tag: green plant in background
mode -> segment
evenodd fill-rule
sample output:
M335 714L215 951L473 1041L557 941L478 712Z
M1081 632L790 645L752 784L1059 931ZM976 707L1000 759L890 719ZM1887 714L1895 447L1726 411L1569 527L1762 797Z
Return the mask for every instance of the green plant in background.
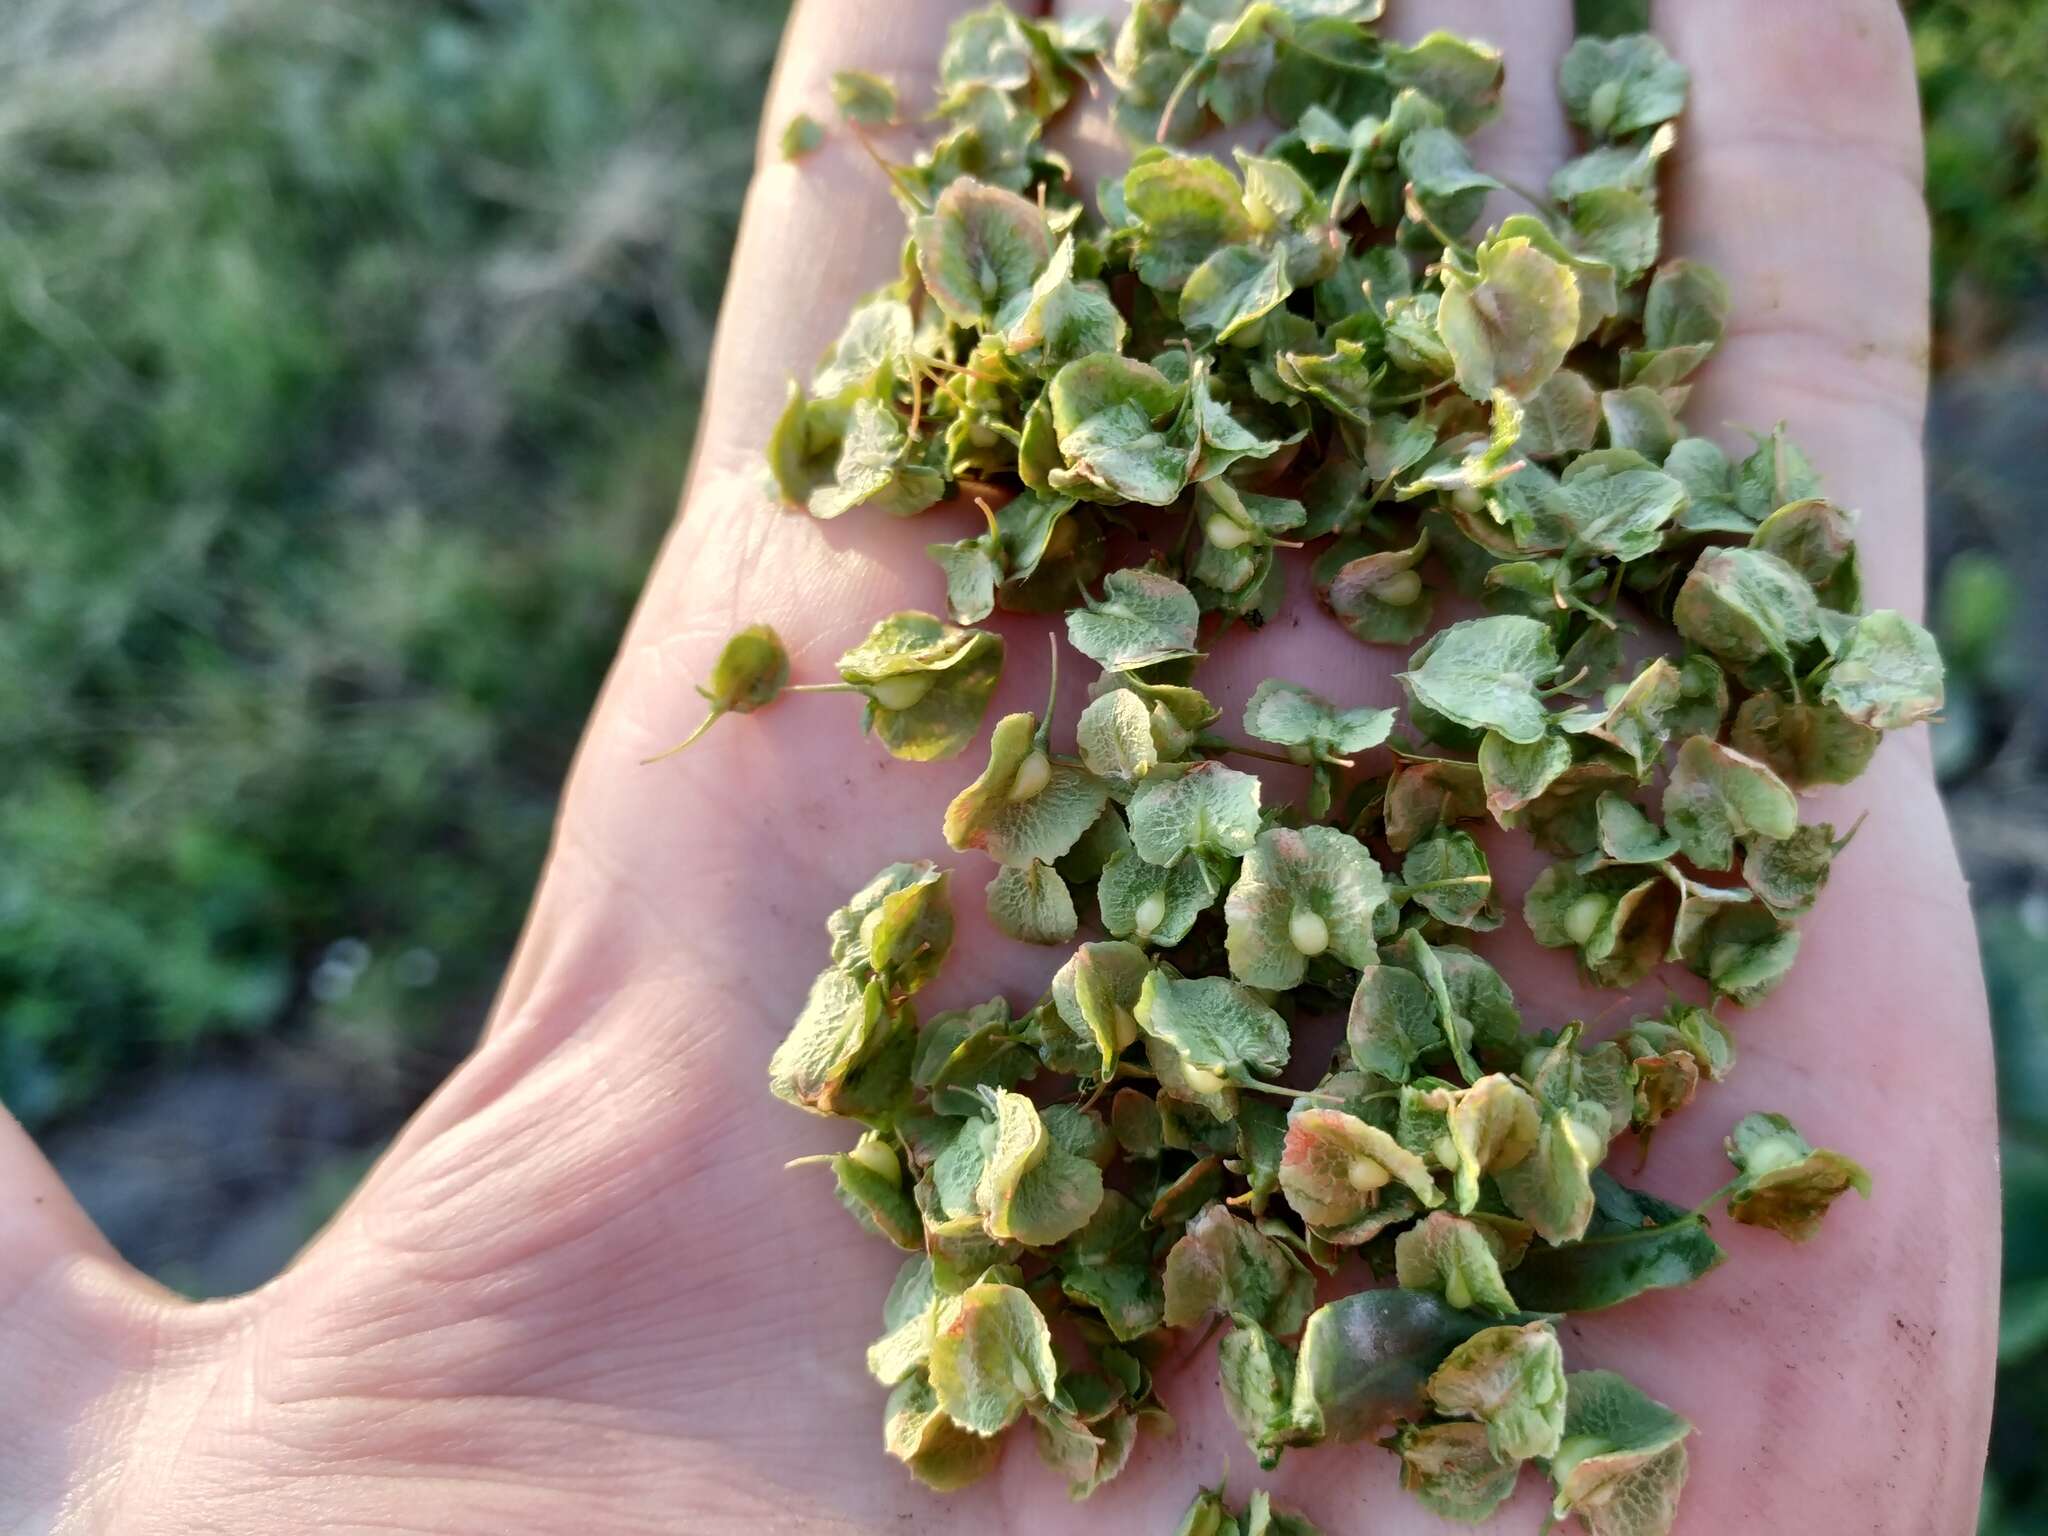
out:
M2048 1529L2048 1482L2039 1454L2048 1437L2048 884L2037 862L2030 879L1978 878L1975 882L1980 940L1995 1032L2001 1110L2005 1245L1997 1404L1981 1531L1986 1536L2028 1536ZM2023 600L2009 564L1985 550L1965 550L1948 561L1936 593L1935 622L1952 669L1951 714L1937 740L1937 763L1950 785L1966 830L1973 783L2006 776L1996 754L1987 766L1987 739L2022 712L2027 666L2014 627ZM2019 792L2039 797L2041 784L2035 775Z
M1997 1032L2005 1212L2005 1282L1999 1346L2000 1373L1983 1532L2011 1536L2048 1530L2048 1469L2042 1465L2041 1447L2048 1442L2048 898L2037 892L2019 902L1979 910L1980 933Z
M2048 267L2048 7L2039 0L1923 0L1909 7L1926 118L1928 195L1934 225L1937 316L1945 358L1972 361L1982 345L1971 310L2038 310ZM1997 1404L1981 1529L1985 1536L2028 1536L2048 1530L2048 1473L2040 1454L2048 1439L2048 1157L2048 859L2009 835L1999 839L1999 857L1970 859L1999 1060L2005 1190L2005 1282ZM1939 485L1945 467L1961 482L1962 520L2003 547L1967 548L1950 559L1937 580L1935 614L1951 673L1949 718L1937 736L1937 760L1965 832L1979 806L1991 825L2038 826L2038 819L2010 817L2042 797L2036 700L2026 675L2031 645L2018 631L2029 597L2022 583L2042 508L2030 481L2023 458L2008 477L1984 481L1965 460L1946 466L1939 436L1932 443ZM2019 450L2040 421L2022 405Z
M352 0L321 6L247 5L132 95L92 87L122 37L9 79L0 168L0 714L9 758L0 811L0 1098L33 1124L88 1104L119 1072L174 1059L213 1036L273 1030L313 1006L397 1039L446 1045L466 1034L505 957L545 846L557 783L682 475L703 358L782 8L729 9L713 0L600 0L576 7ZM368 959L308 990L337 940L366 943Z
M1994 300L2040 280L2048 270L2048 179L2042 175L2042 154L2048 142L2048 12L2038 0L1920 0L1909 5L1927 129L1928 197L1934 220L1937 287L1944 296L1964 281Z

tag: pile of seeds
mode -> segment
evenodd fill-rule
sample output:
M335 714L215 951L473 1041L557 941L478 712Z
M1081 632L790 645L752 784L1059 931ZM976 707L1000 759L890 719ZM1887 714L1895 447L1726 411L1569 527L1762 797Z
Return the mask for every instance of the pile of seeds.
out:
M1006 934L1061 949L1046 995L1020 1013L1004 997L919 1022L912 1004L952 945L950 874L926 862L891 865L829 919L830 959L770 1070L777 1097L865 1128L829 1165L847 1210L906 1254L867 1363L888 1392L886 1448L937 1489L979 1478L1020 1420L1077 1498L1119 1474L1143 1429L1170 1427L1152 1373L1215 1327L1227 1407L1264 1466L1290 1448L1373 1437L1398 1456L1403 1484L1439 1515L1483 1521L1533 1461L1595 1536L1667 1531L1687 1472L1687 1421L1608 1371L1567 1372L1554 1320L1698 1277L1724 1259L1703 1216L1625 1186L1602 1169L1618 1136L1646 1137L1736 1060L1720 1007L1766 996L1796 959L1798 929L1849 837L1800 817L1799 791L1855 779L1886 732L1934 714L1942 675L1930 637L1896 612L1862 613L1853 525L1780 430L1738 460L1679 425L1688 383L1723 335L1729 296L1714 272L1661 254L1657 180L1688 78L1652 36L1581 37L1562 64L1561 95L1584 146L1523 213L1474 229L1501 184L1473 164L1463 139L1497 108L1501 55L1441 32L1408 47L1373 34L1381 0L1138 0L1122 28L1026 21L993 4L953 28L928 150L885 171L911 222L903 275L865 301L776 427L769 456L781 496L818 517L914 514L950 498L979 499L988 531L930 548L948 614L889 614L819 688L863 695L866 727L898 758L947 759L976 739L1005 658L991 612L1063 613L1067 646L1099 668L1067 749L1053 710L996 721L985 766L945 814L947 843L988 858L987 910ZM1280 678L1257 688L1231 741L1197 683L1202 656L1279 613L1283 551L1307 547L1319 601L1364 644L1407 649L1406 711L1350 708ZM1598 984L1627 988L1668 963L1699 977L1696 994L1595 1043L1578 1024L1532 1030L1483 947L1506 918L1473 823L1490 819L1552 855L1520 918ZM1731 1131L1727 1215L1804 1241L1864 1171L1768 1114ZM1138 149L1086 204L1043 129L1101 74ZM788 686L788 657L769 629L734 638L705 690L712 716L763 708ZM1308 1531L1259 1495L1237 1516L1216 1489L1189 1508L1189 1533ZM887 82L850 74L834 83L850 135L900 115ZM1306 767L1302 800L1277 806L1225 757L1246 753ZM1344 1015L1345 1038L1318 1079L1294 1058L1292 1020ZM1229 163L1171 146L1261 117L1284 131ZM1486 615L1434 626L1441 585ZM783 140L800 157L824 132L805 118Z

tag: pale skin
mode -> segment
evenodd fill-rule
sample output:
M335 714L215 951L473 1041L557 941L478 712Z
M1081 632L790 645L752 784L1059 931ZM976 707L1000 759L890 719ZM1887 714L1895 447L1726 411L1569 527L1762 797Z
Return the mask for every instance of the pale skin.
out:
M773 623L811 682L884 611L940 604L922 544L971 530L971 507L903 523L855 514L829 527L775 508L760 488L760 450L789 372L807 370L854 297L891 278L903 233L879 174L843 133L795 167L771 149L794 111L829 120L828 75L852 66L890 73L920 103L955 0L812 0L799 6L774 85L684 506L581 747L545 880L484 1040L291 1271L253 1296L193 1307L168 1296L118 1261L17 1127L0 1138L0 1529L249 1536L295 1530L461 1533L1164 1531L1227 1463L1239 1497L1262 1481L1337 1536L1443 1530L1398 1491L1392 1459L1367 1444L1296 1453L1263 1479L1223 1413L1206 1353L1162 1374L1178 1436L1143 1442L1127 1475L1077 1509L1022 1437L987 1484L941 1500L882 1457L881 1393L861 1365L898 1253L855 1229L819 1171L781 1165L853 1137L767 1098L764 1066L824 957L824 914L886 862L926 856L957 864L963 936L929 1007L1040 994L1059 956L1001 942L979 916L983 866L942 846L940 812L980 764L898 765L859 736L853 702L800 697L719 727L677 760L638 766L695 723L692 687L735 627ZM1741 1066L1664 1132L1639 1183L1689 1203L1725 1180L1719 1137L1746 1111L1770 1107L1871 1168L1877 1197L1839 1205L1811 1247L1718 1221L1731 1261L1700 1285L1565 1326L1568 1360L1620 1369L1699 1425L1679 1532L1963 1533L1972 1529L1989 1408L1998 1247L1990 1047L1966 894L1937 801L1923 732L1889 741L1862 782L1809 803L1808 819L1872 814L1812 917L1794 978L1762 1007L1731 1011ZM1663 6L1657 22L1696 84L1668 185L1668 249L1719 266L1736 296L1735 329L1691 401L1695 430L1787 420L1840 501L1860 509L1873 605L1919 608L1927 243L1912 76L1903 25L1888 0L1720 0ZM1438 25L1497 41L1510 60L1506 110L1475 146L1481 165L1535 187L1569 151L1551 83L1571 25L1565 0L1396 0L1389 25L1412 36ZM1255 681L1278 674L1352 704L1393 704L1398 657L1358 645L1297 593L1280 624L1225 646L1204 677L1232 722ZM1565 963L1501 936L1491 948L1535 1023L1617 1023L1662 1001L1656 979L1627 999L1578 991ZM1042 622L999 620L1012 648L999 708L1037 709L1044 685ZM1087 180L1116 161L1106 128L1086 118L1062 130ZM1499 1528L1533 1530L1541 1504L1533 1471ZM1502 858L1515 893L1529 866ZM1281 768L1268 794L1301 792Z

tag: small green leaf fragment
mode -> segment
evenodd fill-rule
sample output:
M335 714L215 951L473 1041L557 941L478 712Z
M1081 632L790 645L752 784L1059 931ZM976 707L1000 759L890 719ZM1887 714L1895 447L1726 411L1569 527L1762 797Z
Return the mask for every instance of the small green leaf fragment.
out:
M1351 1226L1379 1206L1392 1184L1406 1187L1423 1207L1434 1207L1443 1199L1426 1164L1383 1130L1339 1109L1301 1108L1289 1116L1279 1178L1280 1187L1290 1206L1313 1226L1333 1229Z
M1253 738L1293 749L1309 760L1327 762L1347 758L1382 744L1391 732L1395 717L1393 709L1341 709L1322 696L1296 684L1270 678L1260 683L1245 707L1242 726Z
M1204 1488L1197 1493L1176 1529L1175 1536L1241 1536L1240 1526L1230 1513L1220 1486L1214 1489Z
M1858 778L1870 762L1881 739L1881 731L1852 720L1834 703L1796 702L1767 689L1749 696L1737 711L1730 738L1736 750L1771 767L1792 789L1803 790L1827 784L1846 784Z
M853 1153L835 1155L831 1162L839 1202L866 1230L914 1253L923 1248L923 1225L916 1206L902 1178L900 1164L887 1144L871 1136L864 1137Z
M1209 333L1217 343L1227 342L1252 327L1286 300L1293 288L1287 276L1284 250L1265 251L1254 245L1232 245L1213 252L1189 276L1180 293L1179 317L1193 331Z
M1102 873L1097 889L1098 909L1105 929L1114 936L1168 950L1183 941L1199 915L1214 905L1220 893L1198 855L1190 853L1166 867L1151 864L1130 848L1113 857Z
M1688 858L1703 869L1724 870L1731 866L1736 840L1754 835L1779 839L1792 838L1799 826L1797 801L1792 791L1769 767L1705 736L1692 736L1681 747L1663 798L1663 818Z
M929 1369L931 1386L941 1407L957 1426L976 1435L995 1436L1013 1424L1030 1405L1052 1400L1058 1376L1048 1325L1025 1291L1009 1284L982 1282L941 1303L935 1323Z
M1776 912L1789 916L1802 914L1812 907L1829 876L1833 859L1844 844L1835 840L1833 827L1828 823L1802 824L1790 838L1752 837L1744 842L1743 881Z
M1164 1267L1165 1321L1168 1327L1185 1327L1201 1323L1214 1313L1256 1323L1274 1335L1287 1336L1300 1329L1312 1302L1313 1285L1307 1273L1297 1267L1279 1244L1216 1202L1195 1218L1169 1252Z
M1739 1222L1771 1228L1796 1242L1807 1242L1818 1234L1822 1220L1835 1199L1852 1189L1867 1200L1871 1191L1871 1177L1859 1164L1832 1150L1813 1148L1783 1115L1760 1113L1745 1117L1727 1137L1726 1152L1741 1176L1727 1203L1730 1217Z
M1249 854L1259 833L1260 781L1254 776L1205 760L1191 766L1175 778L1155 774L1139 784L1127 809L1133 847L1141 858L1162 868L1174 866L1188 852L1228 860Z
M835 104L847 120L865 125L885 125L896 121L899 110L898 92L891 82L871 72L859 71L840 71L831 76L830 89Z
M1753 549L1710 547L1701 553L1680 590L1672 613L1679 632L1688 640L1724 662L1738 666L1775 655L1789 667L1790 652L1820 635L1819 606L1812 588L1798 572L1777 556Z
M1256 1322L1238 1323L1223 1335L1216 1352L1220 1383L1226 1409L1263 1467L1275 1466L1284 1447L1293 1442L1292 1405L1294 1374L1294 1354Z
M1438 1293L1453 1307L1507 1317L1517 1309L1502 1277L1498 1240L1490 1228L1444 1211L1436 1211L1398 1236L1395 1248L1397 1282L1405 1289Z
M1492 904L1493 880L1487 857L1470 834L1458 829L1439 827L1414 844L1408 851L1401 867L1401 886L1408 900L1442 923L1457 927L1480 929L1496 926L1500 916Z
M888 1454L903 1462L918 1480L938 1492L951 1492L972 1484L992 1470L1001 1456L1001 1441L963 1429L941 1406L939 1396L921 1370L898 1383L889 1396L885 1419L884 1442Z
M1398 675L1414 700L1450 720L1474 730L1492 730L1511 743L1530 745L1541 741L1551 722L1539 691L1555 674L1558 663L1552 630L1536 620L1513 614L1459 622L1437 633L1411 657L1410 670Z
M891 615L878 623L863 642L842 656L837 664L841 678L868 695L870 727L893 756L918 762L956 756L975 736L1003 667L1003 639L987 631L955 628L926 613L908 611Z
M1548 1468L1556 1489L1552 1512L1558 1520L1576 1515L1592 1536L1669 1536L1688 1469L1684 1440L1692 1425L1612 1372L1594 1371L1569 1374L1564 1442Z
M890 1288L883 1307L884 1336L867 1350L868 1369L882 1385L893 1386L923 1368L929 1357L938 1296L931 1258L921 1253L904 1262Z
M1102 1172L1095 1162L1062 1145L1029 1098L1006 1090L998 1090L995 1133L975 1196L990 1237L1044 1248L1061 1242L1085 1226L1103 1199Z
M1573 764L1571 741L1559 734L1546 733L1533 743L1517 743L1490 729L1483 737L1477 758L1486 798L1486 808L1502 826L1510 824L1509 819L1542 796Z
M1479 1079L1468 1088L1454 1093L1448 1112L1446 1130L1458 1212L1470 1215L1479 1203L1482 1178L1521 1163L1536 1147L1540 1138L1539 1106L1530 1093L1507 1076L1495 1072Z
M1008 308L1028 303L1036 280L1052 258L1045 218L1034 203L1007 189L962 176L942 191L931 213L914 224L918 269L931 296L956 325L993 329Z
M1355 555L1353 541L1340 541L1326 558L1315 562L1318 595L1324 606L1358 638L1372 644L1409 644L1426 628L1434 612L1434 593L1426 588L1418 569L1429 547L1426 535L1409 548Z
M1152 729L1150 712L1135 692L1119 689L1100 695L1085 708L1076 725L1076 739L1085 767L1098 777L1127 788L1146 776L1161 760Z
M1250 240L1254 232L1239 184L1226 168L1211 158L1172 155L1136 162L1123 180L1124 203L1133 221L1136 264L1140 277L1152 289L1177 291L1215 250Z
M838 1113L850 1079L859 1068L875 1060L888 1042L892 1021L880 983L863 983L835 965L814 980L806 1004L789 1034L772 1056L769 1066L770 1086L775 1096L801 1108L828 1115Z
M1003 866L1048 865L1068 852L1099 816L1108 798L1105 786L1091 774L1051 761L1038 740L1038 720L1021 712L1000 720L991 735L989 767L953 800L943 820L947 845L957 850L978 849Z
M1070 362L1098 353L1120 351L1129 328L1101 283L1076 281L1074 274L1076 256L1073 236L1066 236L1025 295L1011 295L1000 318L1008 350L1040 376L1052 376Z
M1611 696L1603 715L1587 723L1586 734L1625 753L1640 778L1647 778L1658 764L1674 727L1672 722L1685 711L1685 675L1666 658L1660 656L1648 664L1617 696ZM1701 733L1710 736L1718 733L1719 718ZM1714 664L1700 657L1706 667Z
M1894 611L1880 610L1861 617L1856 623L1821 687L1821 699L1856 724L1887 731L1927 721L1939 713L1944 703L1943 665L1931 634Z
M779 140L780 153L785 161L796 161L815 151L823 143L824 131L817 121L805 113L796 113L786 124Z
M1543 872L1526 892L1523 913L1533 936L1546 947L1577 949L1589 977L1599 985L1623 988L1641 980L1666 954L1672 937L1677 893L1671 882L1655 871L1619 866L1582 870L1569 863L1558 863Z
M1599 140L1618 140L1676 117L1683 111L1690 79L1685 68L1672 59L1660 41L1651 34L1640 33L1610 38L1578 37L1560 65L1559 91L1571 119Z
M1561 368L1523 402L1523 425L1517 448L1529 458L1557 459L1591 450L1602 420L1600 398L1584 375L1570 368Z
M1611 473L1575 471L1589 461L1582 457L1568 470L1560 486L1546 498L1546 508L1570 530L1571 550L1610 557L1626 563L1646 558L1660 548L1666 529L1687 503L1685 488L1675 478L1653 469L1624 469ZM1625 404L1612 392L1605 398L1611 431L1615 420L1614 412ZM1634 447L1616 437L1618 447ZM1644 432L1638 421L1638 438Z
M1189 1078L1205 1093L1214 1093L1231 1084L1242 1084L1277 1075L1286 1066L1291 1038L1284 1020L1246 988L1223 977L1179 978L1157 969L1147 974L1134 1015L1142 1032L1173 1048Z
M1512 1495L1521 1470L1518 1462L1500 1457L1491 1447L1486 1426L1477 1423L1439 1422L1401 1425L1389 1443L1402 1460L1402 1485L1426 1511L1448 1520L1475 1525L1483 1523Z
M1384 813L1388 844L1399 853L1438 826L1481 819L1487 814L1486 786L1480 765L1452 760L1410 758L1399 761L1387 790Z
M1128 942L1084 943L1054 977L1051 990L1056 1011L1077 1035L1095 1040L1101 1053L1100 1076L1106 1080L1114 1074L1117 1057L1137 1039L1138 1029L1134 1011L1152 965L1142 949Z
M1631 801L1617 794L1601 795L1596 808L1599 841L1598 856L1600 863L1627 865L1660 865L1682 851L1677 838L1663 832Z
M1119 1341L1138 1340L1163 1324L1165 1304L1162 1282L1152 1256L1152 1236L1143 1225L1143 1213L1124 1195L1108 1190L1086 1225L1069 1240L1057 1259L1062 1290L1069 1299L1094 1308Z
M833 963L863 983L870 978L880 979L887 994L901 998L921 990L934 976L950 950L954 931L950 894L950 873L927 861L889 865L826 919Z
M1513 1214L1530 1224L1542 1238L1555 1245L1575 1242L1584 1235L1595 1208L1590 1174L1604 1157L1611 1129L1607 1111L1596 1103L1582 1100L1566 1108L1547 1108L1542 1116L1534 1145L1523 1159L1495 1173L1502 1199Z
M1566 1418L1567 1386L1560 1341L1551 1322L1540 1320L1517 1326L1488 1328L1456 1347L1431 1376L1425 1389L1435 1409L1448 1417L1476 1419L1486 1427L1488 1443L1495 1455L1509 1462L1551 1458L1560 1448Z
M1164 1149L1163 1128L1158 1105L1151 1097L1135 1089L1119 1088L1112 1099L1111 1124L1117 1142L1126 1157L1139 1161L1155 1161Z
M1073 647L1108 670L1126 671L1193 656L1201 609L1192 595L1178 582L1150 570L1134 568L1112 572L1106 579L1104 597L1066 615L1068 638Z
M1329 827L1312 826L1298 830L1278 827L1259 833L1225 902L1230 971L1246 985L1287 990L1300 984L1311 960L1326 953L1356 969L1375 959L1374 918L1387 893L1382 874L1371 854L1356 839Z
M1452 1347L1488 1326L1485 1318L1453 1307L1435 1293L1383 1288L1362 1291L1317 1309L1308 1319L1297 1354L1292 1418L1305 1441L1353 1441L1371 1436L1397 1417L1417 1415L1424 1409L1423 1385Z
M863 397L854 402L845 435L840 442L832 480L813 489L807 503L810 514L820 520L831 520L858 506L871 505L893 516L913 516L936 504L945 493L945 476L922 456L922 448L909 437L907 422L885 401Z
M1047 945L1071 942L1078 928L1078 918L1070 891L1061 876L1048 864L1033 862L1024 866L1004 866L987 888L987 909L996 927L1008 937L1027 943Z
M1446 126L1457 135L1469 135L1490 119L1498 109L1505 72L1503 54L1489 44L1436 29L1413 44L1385 43L1382 54L1386 77L1397 91L1411 88L1442 108Z
M1535 393L1554 373L1578 338L1579 298L1573 271L1521 236L1482 242L1475 254L1476 270L1472 273L1448 266L1437 321L1439 335L1454 359L1458 384L1472 399L1487 400L1497 388L1519 398Z
M1358 1066L1398 1084L1407 1082L1417 1059L1445 1043L1435 1002L1427 984L1412 972L1392 964L1365 966L1351 1003L1347 1024L1347 1039Z

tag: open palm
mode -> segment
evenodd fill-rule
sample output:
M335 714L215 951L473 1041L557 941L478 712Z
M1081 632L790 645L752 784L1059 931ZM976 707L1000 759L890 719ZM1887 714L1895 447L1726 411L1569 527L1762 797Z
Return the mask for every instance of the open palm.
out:
M1023 1443L980 1488L941 1500L881 1454L881 1394L862 1365L898 1255L856 1230L821 1177L781 1166L849 1136L770 1102L763 1068L822 960L824 914L890 860L944 855L939 813L972 768L894 763L860 737L846 700L788 700L654 769L637 765L692 724L692 688L731 629L773 623L810 682L882 612L935 605L926 541L973 531L973 509L820 524L780 511L761 490L760 451L787 377L818 355L852 299L893 275L903 233L880 176L843 135L795 167L763 156L723 317L698 459L671 537L582 747L544 884L486 1038L292 1271L256 1295L195 1308L166 1297L115 1260L17 1129L0 1134L0 1526L13 1531L562 1533L782 1531L1168 1530L1199 1480L1261 1481L1220 1403L1208 1354L1190 1354L1160 1380L1179 1432L1142 1441L1130 1470L1079 1513ZM1687 1202L1723 1181L1718 1134L1749 1109L1774 1108L1871 1167L1877 1198L1840 1207L1811 1249L1744 1227L1719 1232L1732 1261L1687 1293L1655 1295L1566 1328L1573 1366L1614 1365L1699 1425L1681 1531L1966 1532L1972 1525L1989 1396L1997 1246L1988 1036L1966 899L1920 740L1906 737L1819 814L1874 812L1809 923L1799 968L1768 1004L1735 1015L1743 1066L1660 1138L1647 1183ZM1717 265L1735 291L1736 325L1692 399L1694 430L1786 419L1840 501L1862 509L1868 584L1876 604L1913 609L1920 587L1926 240L1905 29L1890 0L1725 0L1665 7L1658 23L1696 81L1670 194L1669 250ZM1394 29L1470 31L1507 50L1508 99L1474 156L1504 178L1539 185L1570 150L1551 84L1571 29L1568 0L1404 0ZM918 100L959 0L813 0L799 7L765 119L771 136L799 108L824 115L828 75L853 66L891 74ZM1297 679L1348 705L1396 703L1395 656L1360 646L1317 610L1297 582L1282 622L1225 644L1203 683L1230 711L1264 675ZM1366 1445L1292 1453L1267 1483L1336 1536L1440 1529L1398 1492L1392 1459ZM971 913L933 1006L1040 995L1058 955L1005 942ZM1538 1024L1627 1015L1505 930L1492 948ZM1042 623L998 620L1013 644L999 707L1032 708L1044 690ZM1121 156L1084 104L1066 146L1090 174ZM1533 1475L1506 1521L1538 1518Z

